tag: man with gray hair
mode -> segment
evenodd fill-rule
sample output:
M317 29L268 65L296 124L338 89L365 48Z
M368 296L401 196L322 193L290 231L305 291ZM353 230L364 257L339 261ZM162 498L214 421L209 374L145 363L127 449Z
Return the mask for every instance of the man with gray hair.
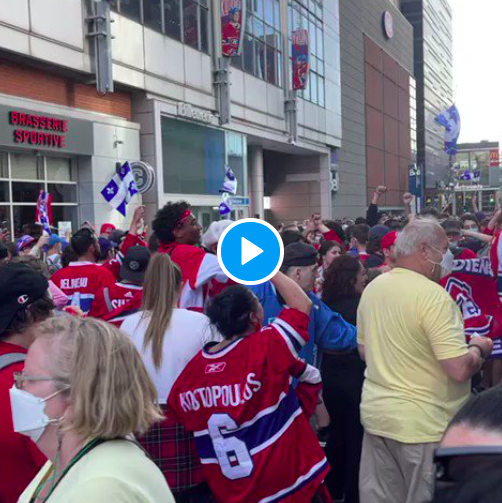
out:
M399 234L396 243L396 267L388 273L380 276L365 289L359 306L357 327L359 351L367 364L361 407L361 418L365 430L360 475L360 503L420 503L431 500L433 483L433 454L449 422L469 397L471 376L479 371L485 358L491 353L493 342L485 337L473 337L467 346L461 312L449 295L437 282L451 265L452 258L448 249L448 238L436 220L420 219L412 222Z

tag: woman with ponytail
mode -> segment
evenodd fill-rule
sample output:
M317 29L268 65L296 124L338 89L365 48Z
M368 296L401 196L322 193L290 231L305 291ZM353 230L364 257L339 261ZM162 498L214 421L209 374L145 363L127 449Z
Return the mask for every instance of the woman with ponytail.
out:
M160 405L164 410L173 384L188 363L208 342L220 339L212 330L208 318L203 314L176 307L182 286L182 277L180 269L170 258L168 254L156 254L151 260L145 276L141 311L128 317L121 327L130 337L142 356L148 372L157 389ZM143 436L138 439L163 472L178 502L209 501L208 491L203 483L202 471L195 448L192 435L187 434L181 425L171 416L167 415L165 420L155 425Z

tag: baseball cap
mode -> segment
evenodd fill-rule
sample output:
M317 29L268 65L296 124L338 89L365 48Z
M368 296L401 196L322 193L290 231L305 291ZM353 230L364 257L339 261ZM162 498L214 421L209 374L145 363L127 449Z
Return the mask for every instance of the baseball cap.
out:
M147 247L141 246L133 246L127 250L122 264L120 270L120 274L121 278L133 282L142 283L151 257L151 252Z
M21 251L28 246L29 246L35 242L36 240L35 238L29 235L25 235L18 239L16 243L16 247L19 253Z
M103 237L98 237L98 241L100 248L100 254L103 260L106 257L110 249L114 248L114 242L113 244L110 240Z
M126 232L120 229L116 229L111 232L109 239L114 247L118 247L121 245L122 239L126 236Z
M109 223L105 223L101 226L100 230L100 234L101 234L114 231L116 228L113 224Z
M382 249L388 249L392 246L395 245L397 239L398 233L397 231L392 231L388 233L381 239L381 245Z
M16 313L42 297L47 292L49 285L47 279L41 274L25 264L19 263L9 263L0 267L0 333L9 328Z
M461 233L461 229L462 225L460 221L449 219L441 223L441 225L447 234L456 234L460 235Z
M280 270L284 270L290 267L297 266L307 266L317 264L317 250L313 246L300 242L296 242L285 247L283 263Z
M52 247L53 246L54 246L59 243L63 243L63 239L61 238L56 234L53 234L49 237L48 246Z
M201 244L206 248L218 243L221 236L226 228L230 226L234 222L228 218L227 220L223 220L212 222L206 232L202 236L201 240Z
M382 238L387 234L391 231L390 230L387 226L383 225L377 225L372 227L369 231L369 239Z

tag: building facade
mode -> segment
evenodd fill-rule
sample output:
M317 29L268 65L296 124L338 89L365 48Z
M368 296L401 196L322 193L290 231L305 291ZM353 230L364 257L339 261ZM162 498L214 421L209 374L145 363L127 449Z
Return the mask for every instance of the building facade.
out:
M444 149L444 129L434 121L438 114L453 105L452 10L447 0L401 0L402 12L413 26L414 32L415 74L417 85L417 162L424 180L424 194L429 202L434 202L438 194L444 193L450 174L450 160Z
M133 199L147 205L149 219L165 202L185 199L191 202L204 226L219 216L217 210L226 164L232 167L240 183L232 217L259 216L275 222L297 220L319 211L326 217L332 216L333 159L341 145L341 107L338 3L319 0L258 0L248 3L242 54L228 66L229 122L222 120L218 80L221 75L220 1L213 0L101 0L111 7L111 49L114 92L99 96L92 83L99 63L93 45L92 20L94 0L18 0L0 11L0 56L5 66L12 67L15 79L6 81L0 65L0 104L8 104L0 120L0 140L3 128L10 140L15 133L8 114L19 109L27 114L91 122L85 136L78 128L81 124L68 122L66 149L6 141L2 151L8 167L0 170L0 221L3 215L16 235L20 222L32 216L31 210L18 210L18 205L35 206L38 185L53 190L54 184L67 190L59 199L75 226L86 219L98 225L105 221L124 223L99 194L114 172L117 161L141 160L152 164L157 176L151 191ZM310 65L307 88L292 101L290 32L298 28L309 29ZM26 180L14 157L20 154L32 156L27 164L43 165ZM35 184L21 196L16 195L16 183ZM52 168L53 158L66 158L69 168ZM80 137L76 148L69 140L73 130ZM51 179L54 169L59 179Z
M455 196L453 200L453 212L460 213L473 210L472 199L474 195L477 199L478 210L487 213L493 212L496 205L500 203L501 172L500 161L500 147L499 142L482 141L477 143L464 143L458 145L458 152L454 160L454 186Z
M354 217L364 215L372 193L377 186L386 185L389 190L381 201L382 206L389 210L402 208L402 194L408 190L408 173L415 156L415 91L413 75L413 38L412 27L400 12L398 1L376 0L369 2L362 0L340 0L342 99L342 127L343 141L338 160L340 175L340 190L334 197L334 207L339 215Z

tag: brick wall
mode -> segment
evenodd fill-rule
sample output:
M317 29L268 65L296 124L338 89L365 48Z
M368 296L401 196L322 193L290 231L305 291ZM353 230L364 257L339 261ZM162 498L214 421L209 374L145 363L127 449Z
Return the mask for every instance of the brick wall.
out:
M48 72L16 63L0 58L0 93L61 105L122 117L128 120L132 120L132 109L130 93L119 91L102 96L98 95L94 86L82 84L71 79Z

